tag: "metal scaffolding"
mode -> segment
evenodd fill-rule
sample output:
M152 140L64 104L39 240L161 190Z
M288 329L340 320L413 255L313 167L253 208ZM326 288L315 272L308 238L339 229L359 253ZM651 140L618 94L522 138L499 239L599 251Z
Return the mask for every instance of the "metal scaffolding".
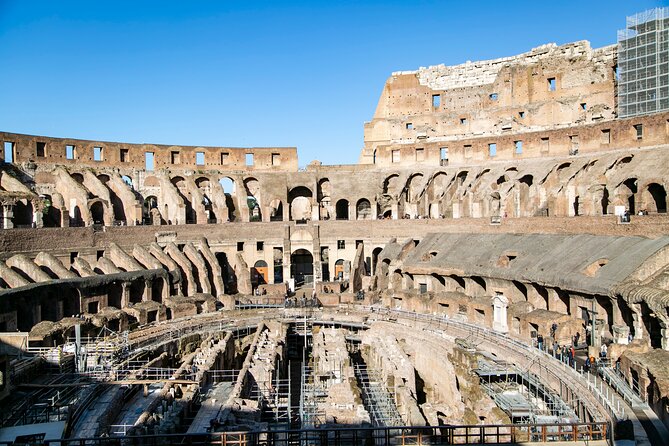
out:
M373 426L401 426L405 424L396 406L393 396L388 390L379 372L375 370L369 370L365 364L354 364L355 375L361 388L363 402L370 415Z
M540 378L526 370L522 370L515 366L504 361L491 361L479 358L477 367L475 371L480 378L482 386L487 393L503 411L507 413L513 422L529 423L546 422L578 422L579 418L571 407L558 395L543 384Z
M669 110L669 7L662 7L653 9L627 17L626 29L618 31L618 116L622 118Z

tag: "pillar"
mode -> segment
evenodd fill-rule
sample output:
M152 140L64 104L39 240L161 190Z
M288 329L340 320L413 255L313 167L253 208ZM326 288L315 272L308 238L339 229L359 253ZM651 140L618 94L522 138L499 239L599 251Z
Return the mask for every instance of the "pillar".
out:
M2 214L3 220L3 228L6 229L10 229L14 228L13 217L13 205L11 204L3 204L3 216Z
M493 312L493 330L499 332L504 333L508 333L508 316L507 318L508 299L503 294L499 293L492 298Z
M152 300L152 280L148 279L144 279L145 284L142 296L142 302L147 302Z
M127 308L129 305L129 285L127 282L123 282L122 285L121 307L121 309Z

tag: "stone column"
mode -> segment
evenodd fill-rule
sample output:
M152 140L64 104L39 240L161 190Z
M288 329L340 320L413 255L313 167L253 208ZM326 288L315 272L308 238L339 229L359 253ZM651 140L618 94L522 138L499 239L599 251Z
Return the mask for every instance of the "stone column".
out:
M504 333L508 333L508 320L507 316L508 300L503 294L499 293L492 298L493 312L493 330L499 332Z
M3 203L3 228L6 229L10 229L14 228L13 217L13 204L11 204Z
M142 296L142 300L143 302L147 302L152 300L152 280L148 279L144 279L145 284Z
M399 217L399 205L397 201L396 201L392 203L391 208L391 212L392 218L393 220L397 220Z
M312 233L313 239L312 249L313 255L313 274L314 288L317 281L322 281L322 270L321 266L320 243L320 235L319 224L314 224Z
M130 288L128 283L123 281L122 286L121 307L121 309L127 308L129 305L129 296Z
M641 315L642 313L640 304L629 304L629 306L633 313L632 312L634 331L634 340L642 339L644 331L642 318Z
M290 238L290 226L285 224L284 229L283 252L283 279L284 283L289 281L290 277L291 261L291 251L292 253Z

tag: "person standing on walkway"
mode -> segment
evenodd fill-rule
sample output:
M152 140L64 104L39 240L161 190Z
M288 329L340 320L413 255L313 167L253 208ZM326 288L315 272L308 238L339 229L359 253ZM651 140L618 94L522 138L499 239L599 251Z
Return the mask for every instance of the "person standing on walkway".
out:
M575 349L573 345L572 345L569 352L570 362L570 366L573 367L575 363Z

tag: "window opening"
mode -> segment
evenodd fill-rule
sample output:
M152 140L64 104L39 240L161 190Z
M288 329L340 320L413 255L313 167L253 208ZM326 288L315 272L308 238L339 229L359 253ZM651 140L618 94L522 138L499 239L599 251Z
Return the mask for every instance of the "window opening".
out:
M76 149L74 145L66 145L66 159L71 160L75 159L76 157Z

